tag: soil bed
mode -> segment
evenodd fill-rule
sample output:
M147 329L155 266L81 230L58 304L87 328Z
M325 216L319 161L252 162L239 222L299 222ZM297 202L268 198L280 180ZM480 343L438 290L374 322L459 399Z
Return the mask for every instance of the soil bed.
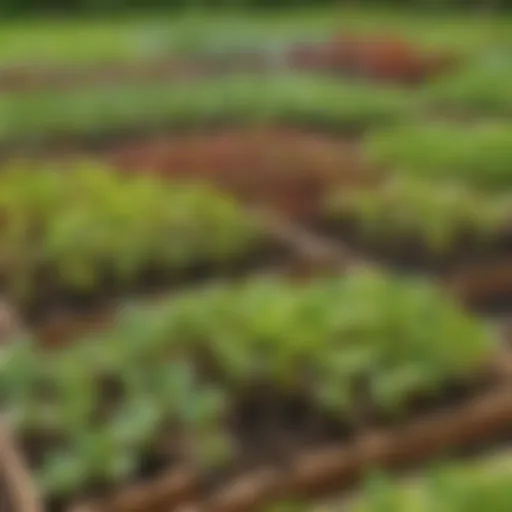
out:
M352 186L372 183L378 178L364 166L359 145L356 140L291 128L279 127L263 128L219 128L215 131L206 132L149 136L111 143L105 147L89 152L71 148L50 151L44 156L49 159L74 159L92 155L106 161L126 173L147 173L166 179L185 181L208 181L234 194L249 204L264 205L277 212L295 219L310 218L318 214L320 205L326 192L333 186Z

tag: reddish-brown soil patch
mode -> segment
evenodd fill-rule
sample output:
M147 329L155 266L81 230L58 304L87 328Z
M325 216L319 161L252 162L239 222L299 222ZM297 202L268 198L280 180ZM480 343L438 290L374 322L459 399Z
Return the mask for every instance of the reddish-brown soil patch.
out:
M291 51L290 60L294 67L319 70L347 73L368 78L374 80L406 84L419 83L439 74L453 69L457 61L455 56L443 53L435 54L426 54L405 40L392 35L380 34L348 35L332 38L334 39L324 44L298 46Z
M262 129L258 130L229 130L216 133L155 138L118 146L107 152L107 158L118 168L125 172L149 172L167 178L183 180L206 180L234 193L249 203L262 204L294 216L311 215L318 211L320 201L328 188L335 185L355 186L373 181L375 177L366 169L357 145L353 142L291 129Z

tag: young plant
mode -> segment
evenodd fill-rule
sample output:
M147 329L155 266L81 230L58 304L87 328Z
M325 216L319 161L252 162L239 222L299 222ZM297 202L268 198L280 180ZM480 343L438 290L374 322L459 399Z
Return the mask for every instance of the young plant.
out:
M168 84L109 86L55 92L13 93L0 93L0 144L32 142L41 142L61 136L93 137L130 131L139 131L165 126L169 128L202 127L224 121L247 125L263 123L296 123L352 130L395 123L408 118L413 106L411 96L403 91L355 83L340 83L338 79L320 78L294 74L262 77L238 75L192 83Z
M372 243L418 241L433 254L443 254L454 249L461 237L469 235L479 242L484 242L492 240L503 234L512 216L512 194L489 194L483 193L463 184L451 183L437 183L422 179L411 178L406 176L394 176L380 187L347 191L343 190L336 192L328 199L326 207L329 217L336 219L348 219L355 220L364 236Z
M149 268L160 272L162 279L172 278L189 269L204 265L218 270L247 256L250 250L261 243L261 234L255 222L230 198L205 186L163 183L148 176L121 176L112 170L93 163L83 163L67 168L58 166L34 169L30 166L16 166L6 169L0 177L0 213L2 220L0 272L11 293L30 295L43 275L46 283L51 282L56 288L87 292L96 290L106 275L118 286L133 286Z
M508 118L512 113L512 91L508 85L512 78L509 62L500 62L492 63L492 59L487 54L487 63L471 67L453 75L436 81L427 87L424 92L424 100L427 107L445 113L473 115L485 115L489 117Z
M476 126L465 127L443 123L432 123L412 126L404 126L381 131L369 136L367 142L367 149L370 161L376 165L407 176L439 181L454 181L487 189L503 191L512 187L512 129L505 123L482 123Z
M15 425L22 439L45 439L43 458L37 458L36 466L49 496L75 496L89 489L120 482L139 473L144 463L169 437L182 439L186 457L204 470L220 469L238 452L226 419L236 412L237 398L254 383L267 383L277 396L300 392L317 401L317 405L332 417L351 420L362 400L384 414L405 413L412 397L441 394L446 383L471 381L476 372L482 372L497 350L498 340L488 326L472 318L430 284L421 280L397 278L362 270L346 276L295 283L276 278L254 278L235 284L217 283L200 290L189 291L157 306L131 306L122 310L114 326L55 352L40 352L34 339L4 347L0 369L0 405L13 424L21 405L31 413ZM50 422L42 411L50 411Z

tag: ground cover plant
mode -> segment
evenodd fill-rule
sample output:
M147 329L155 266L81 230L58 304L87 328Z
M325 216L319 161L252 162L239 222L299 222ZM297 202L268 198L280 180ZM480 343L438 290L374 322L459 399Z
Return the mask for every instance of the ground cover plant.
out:
M502 191L510 188L512 159L512 128L505 122L482 122L469 127L443 122L436 122L404 126L383 130L368 136L367 145L368 158L375 165L406 175L430 180L460 182L490 190Z
M442 256L448 254L461 247L466 251L468 242L471 246L484 246L488 243L492 249L495 242L506 235L512 215L512 196L509 192L487 193L462 183L439 183L425 179L400 175L391 177L378 187L343 190L334 193L327 201L327 217L343 226L343 220L355 223L357 231L365 241L377 247L388 244L408 246L412 242L418 243L432 256Z
M122 87L101 87L62 92L16 93L0 93L0 142L4 144L46 141L61 137L98 137L166 128L172 129L198 127L227 122L240 124L283 123L323 127L341 131L356 131L369 127L399 122L411 115L411 97L398 90L355 84L340 84L334 79L319 79L302 75L290 75L256 78L243 75L237 75L194 84L177 84L171 88L166 84L143 87L126 85Z
M40 294L47 301L59 293L95 294L105 287L128 290L153 272L163 281L173 281L205 268L214 273L228 271L238 261L248 258L252 250L262 247L262 233L257 225L234 200L199 184L193 185L163 184L148 177L123 177L98 163L84 162L70 166L54 164L18 164L2 170L0 177L0 209L2 221L1 241L2 255L0 267L4 289L13 297L29 301Z
M115 325L106 331L94 332L80 341L57 351L45 351L34 338L24 338L1 349L0 400L7 419L20 435L49 503L58 497L66 502L148 475L144 467L163 468L184 463L223 476L227 467L249 467L261 460L285 456L291 445L282 441L295 431L295 449L311 436L315 444L330 436L341 439L357 425L377 418L404 418L417 397L431 397L435 404L453 384L471 387L486 372L500 344L491 327L472 317L428 282L387 276L362 270L342 277L294 283L277 278L254 278L238 284L217 283L201 290L190 291L152 308L135 304L122 309ZM286 413L286 405L298 401L299 415Z
M509 118L512 112L512 93L508 85L512 76L510 62L499 62L493 63L492 56L486 56L491 63L469 66L465 69L446 77L437 79L426 87L424 93L424 101L428 108L446 115L471 117L482 116L501 118Z

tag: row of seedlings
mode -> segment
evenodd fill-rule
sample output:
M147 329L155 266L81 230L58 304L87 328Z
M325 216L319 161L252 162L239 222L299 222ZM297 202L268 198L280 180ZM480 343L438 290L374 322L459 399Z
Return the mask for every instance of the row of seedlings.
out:
M507 123L482 123L469 127L443 122L384 129L368 135L364 143L368 164L384 177L372 185L334 191L326 200L324 232L349 244L370 259L403 269L408 269L442 277L469 301L478 304L492 299L511 300L512 280L510 223L512 219L511 173L512 169L512 131Z
M0 399L7 421L17 433L47 510L72 510L82 506L101 511L175 510L191 501L198 511L254 511L280 500L310 497L350 485L371 466L393 468L499 439L511 430L510 356L496 328L470 315L432 283L418 278L390 276L363 268L338 277L292 280L277 276L251 277L239 282L219 282L183 292L157 304L126 304L110 328L94 332L56 351L44 349L34 335L25 335L2 349Z

